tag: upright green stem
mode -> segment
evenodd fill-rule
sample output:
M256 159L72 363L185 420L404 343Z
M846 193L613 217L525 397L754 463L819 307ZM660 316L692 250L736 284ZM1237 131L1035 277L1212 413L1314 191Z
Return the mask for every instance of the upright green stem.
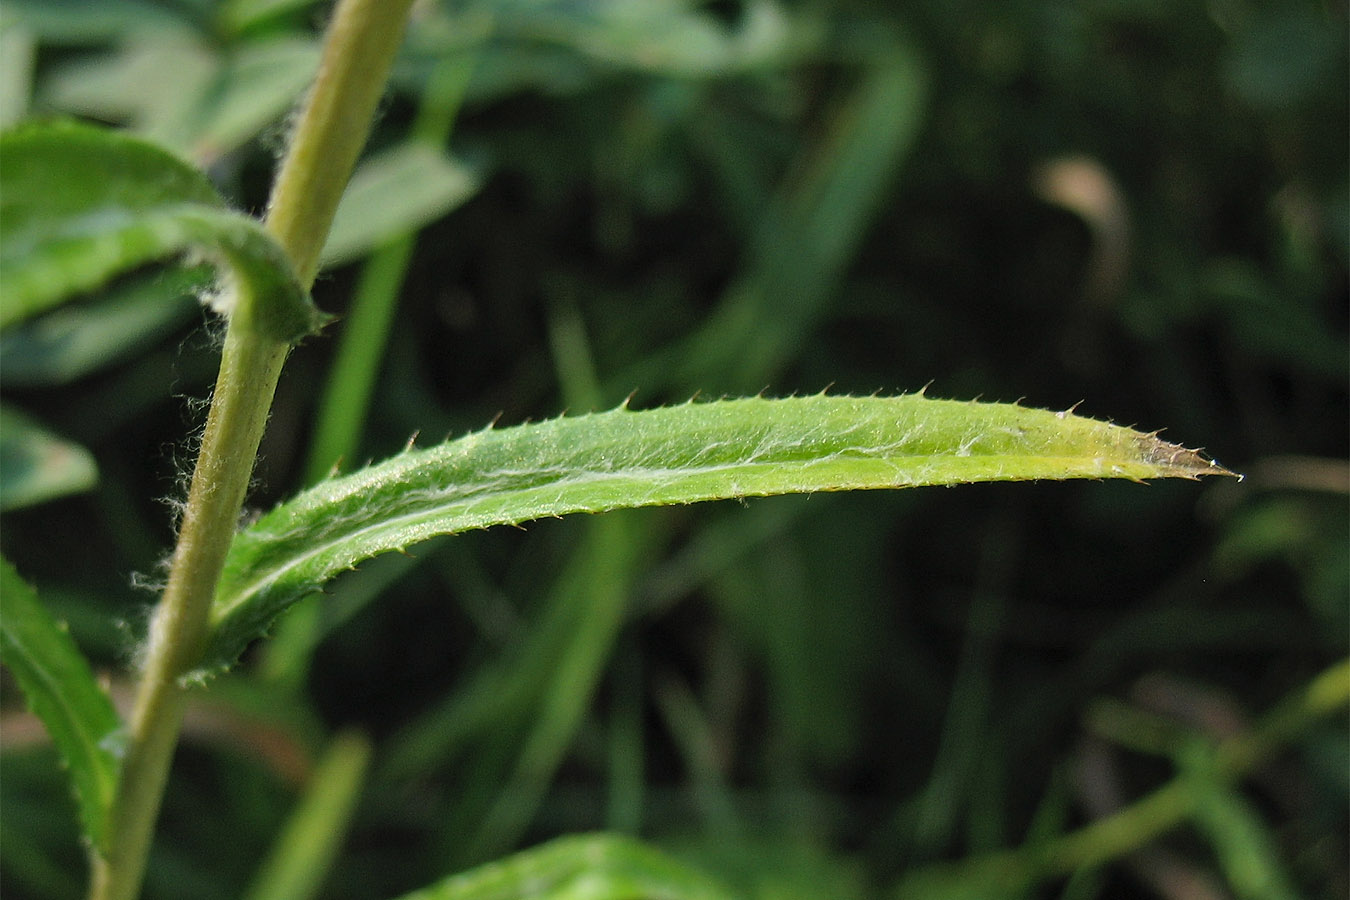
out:
M112 809L109 845L105 853L94 855L90 900L133 900L139 894L154 828L186 704L186 688L181 677L195 665L207 640L210 605L234 532L276 386L289 346L232 322L225 337L220 371L166 587L152 620L117 793ZM411 0L340 0L329 27L319 74L294 132L269 205L267 225L290 256L302 283L308 288L317 273L319 255L338 202L364 141L401 37Z
M309 287L317 274L320 254L342 194L368 134L376 104L382 94L412 0L340 0L329 26L317 80L290 142L269 203L266 225L288 252L302 283Z

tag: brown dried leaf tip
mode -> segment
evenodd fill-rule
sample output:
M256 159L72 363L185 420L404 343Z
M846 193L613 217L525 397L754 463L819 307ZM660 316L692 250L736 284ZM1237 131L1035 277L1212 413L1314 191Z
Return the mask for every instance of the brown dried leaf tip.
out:
M1229 470L1206 456L1200 451L1163 441L1155 434L1139 435L1135 440L1142 459L1145 463L1157 467L1161 476L1195 479L1205 476L1217 475L1234 477L1241 481L1245 476Z

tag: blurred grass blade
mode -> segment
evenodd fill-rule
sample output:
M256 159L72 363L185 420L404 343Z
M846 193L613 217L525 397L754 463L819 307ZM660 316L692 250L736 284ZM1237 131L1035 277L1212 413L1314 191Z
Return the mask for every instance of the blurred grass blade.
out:
M927 113L928 75L924 61L907 45L889 44L880 62L864 71L857 86L823 136L802 153L801 176L789 180L759 215L760 223L742 269L704 325L654 361L616 379L615 384L650 384L657 377L686 392L708 386L709 373L717 373L719 388L735 391L757 391L801 344L802 337L818 322L879 208L906 152L913 144Z
M302 697L306 689L315 652L325 638L387 591L421 561L413 556L388 555L379 558L362 567L358 576L335 582L322 598L313 598L314 602L297 604L278 623L278 628L268 643L255 673L274 691Z
M410 181L418 194L417 181L440 182L442 192L429 203L419 199L401 213L403 232L380 246L364 266L341 333L339 346L319 409L306 468L306 484L317 483L336 467L355 459L397 303L415 247L417 229L456 206L478 187L478 179L450 162L440 150L447 142L473 71L477 54L467 52L442 59L429 77L412 131L413 144L401 151L408 164L423 156L430 173ZM335 226L340 228L363 204L359 199L339 206ZM357 171L352 187L362 189L369 169ZM380 226L381 237L400 216L394 216ZM331 253L334 245L331 233L326 251ZM373 202L383 205L384 199L376 194Z
M323 320L298 282L283 251L253 218L228 210L202 173L153 144L113 131L70 122L26 125L0 136L0 327L33 315L138 266L189 252L204 256L224 270L227 283L212 304L243 326L280 341L292 341L315 330Z
M336 575L377 554L400 549L433 536L563 514L751 496L834 490L893 488L997 480L1188 477L1227 472L1197 453L1132 430L1076 416L1007 405L937 400L913 395L888 398L816 397L773 400L759 398L701 403L637 412L625 408L504 429L491 428L433 448L408 451L365 470L321 484L277 508L235 538L212 610L212 639L199 676L229 666L249 642L265 631L277 614Z
M671 733L683 766L688 772L694 804L707 832L717 839L729 841L742 836L746 830L741 822L726 771L724 755L718 751L715 729L687 684L673 678L658 686L655 699L664 727Z
M350 732L335 738L312 775L304 795L245 897L249 900L302 900L317 896L345 836L352 811L360 794L371 751L370 742L364 737Z
M451 877L435 885L404 895L397 900L516 900L525 896L539 900L731 900L737 895L699 871L679 863L662 852L630 838L615 835L595 834L564 838Z
M91 454L80 445L61 439L11 408L0 406L0 510L6 511L43 502L50 499L88 490L98 482L97 467Z
M89 665L67 632L49 615L30 586L24 582L9 562L0 558L0 591L4 601L0 613L0 658L17 679L30 709L43 723L69 771L85 834L97 849L107 846L107 817L118 777L120 721L108 697L95 681Z
M475 672L465 680L463 686L403 728L391 739L388 754L383 754L380 781L401 781L456 759L473 742L512 746L511 754L487 753L496 780L508 777L506 756L524 755L532 742L527 733L549 728L548 717L538 711L550 703L549 694L571 690L556 678L555 669L584 645L596 643L595 636L614 610L613 581L623 575L621 567L608 560L596 593L583 590L587 565L605 557L604 547L612 538L613 526L603 525L599 519L551 586L523 641L510 653ZM466 780L465 796L457 802L456 822L448 829L459 834L484 827L487 808L498 800L499 783L477 778ZM642 548L652 553L649 543Z
M1228 739L1212 750L1199 745L1191 752L1205 755L1202 765L1179 753L1182 770L1175 779L1107 816L1063 834L1043 834L1017 848L968 857L956 863L933 863L907 871L890 895L898 900L962 900L1006 894L1048 879L1098 867L1134 851L1190 819L1212 829L1216 814L1229 833L1224 840L1242 837L1219 852L1256 847L1269 841L1269 835L1252 836L1250 820L1233 825L1249 814L1227 805L1203 780L1219 780L1221 791L1231 791L1232 782L1269 758L1324 717L1343 713L1350 698L1350 659L1342 659L1293 692L1261 719L1257 728ZM1277 880L1260 886L1278 890L1283 886ZM1269 892L1262 896L1283 897ZM1199 809L1208 802L1210 810Z
M587 521L582 540L552 584L544 607L552 612L541 623L561 627L533 629L511 669L511 681L525 680L534 699L513 722L500 715L496 730L511 728L521 736L508 782L479 785L457 806L456 819L445 832L455 843L454 851L466 844L463 859L469 864L512 849L537 811L584 718L628 611L632 582L640 560L651 556L653 534L632 516L617 512ZM564 401L569 408L594 408L600 404L599 386L589 339L573 303L561 297L550 319L550 343ZM469 801L475 796L488 799L477 806ZM457 836L464 833L473 835L466 843Z
M1193 820L1199 832L1207 838L1234 894L1243 900L1295 900L1298 896L1276 850L1278 841L1256 811L1237 791L1230 778L1226 777L1210 747L1204 742L1194 740L1178 760L1182 777L1193 792L1195 798Z
M560 577L554 583L548 607L572 611L563 619L565 646L552 648L547 670L528 660L518 670L527 680L532 672L536 699L514 723L521 733L507 783L494 786L485 809L465 809L474 819L464 824L473 834L463 849L469 862L492 857L514 845L538 810L594 698L595 691L627 613L632 576L646 546L632 520L616 513L586 523L591 526Z

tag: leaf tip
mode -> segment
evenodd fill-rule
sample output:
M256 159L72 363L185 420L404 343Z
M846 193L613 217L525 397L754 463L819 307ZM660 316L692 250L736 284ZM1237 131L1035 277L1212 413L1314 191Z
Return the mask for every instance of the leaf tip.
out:
M1162 475L1195 479L1207 476L1228 476L1243 481L1244 475L1228 469L1205 455L1200 449L1191 449L1159 439L1158 432L1139 435L1136 441L1144 462L1157 468Z

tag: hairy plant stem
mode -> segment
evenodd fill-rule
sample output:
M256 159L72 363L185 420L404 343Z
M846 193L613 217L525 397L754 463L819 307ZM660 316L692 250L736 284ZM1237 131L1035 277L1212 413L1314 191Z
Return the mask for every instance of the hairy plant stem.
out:
M101 900L129 900L138 894L156 818L188 695L179 678L198 660L206 640L210 603L237 521L274 388L288 348L286 344L261 339L241 329L228 330L219 377L170 570L169 581L152 620L143 670L129 727L128 743L111 815L109 849L95 860L91 897Z
M330 22L319 72L301 118L291 136L286 155L275 182L265 224L287 250L303 285L311 285L317 273L320 255L340 199L356 161L366 141L377 102L383 92L412 0L341 0Z
M207 639L209 608L235 529L279 375L290 346L231 322L226 335L218 378L165 590L152 620L116 796L111 811L109 847L93 854L90 900L133 900L140 892L154 828L184 712L187 688L181 677L197 663ZM319 256L339 200L368 133L372 116L400 42L411 0L341 0L330 23L318 76L294 131L269 204L267 226L288 253L303 285L310 286L317 272Z

